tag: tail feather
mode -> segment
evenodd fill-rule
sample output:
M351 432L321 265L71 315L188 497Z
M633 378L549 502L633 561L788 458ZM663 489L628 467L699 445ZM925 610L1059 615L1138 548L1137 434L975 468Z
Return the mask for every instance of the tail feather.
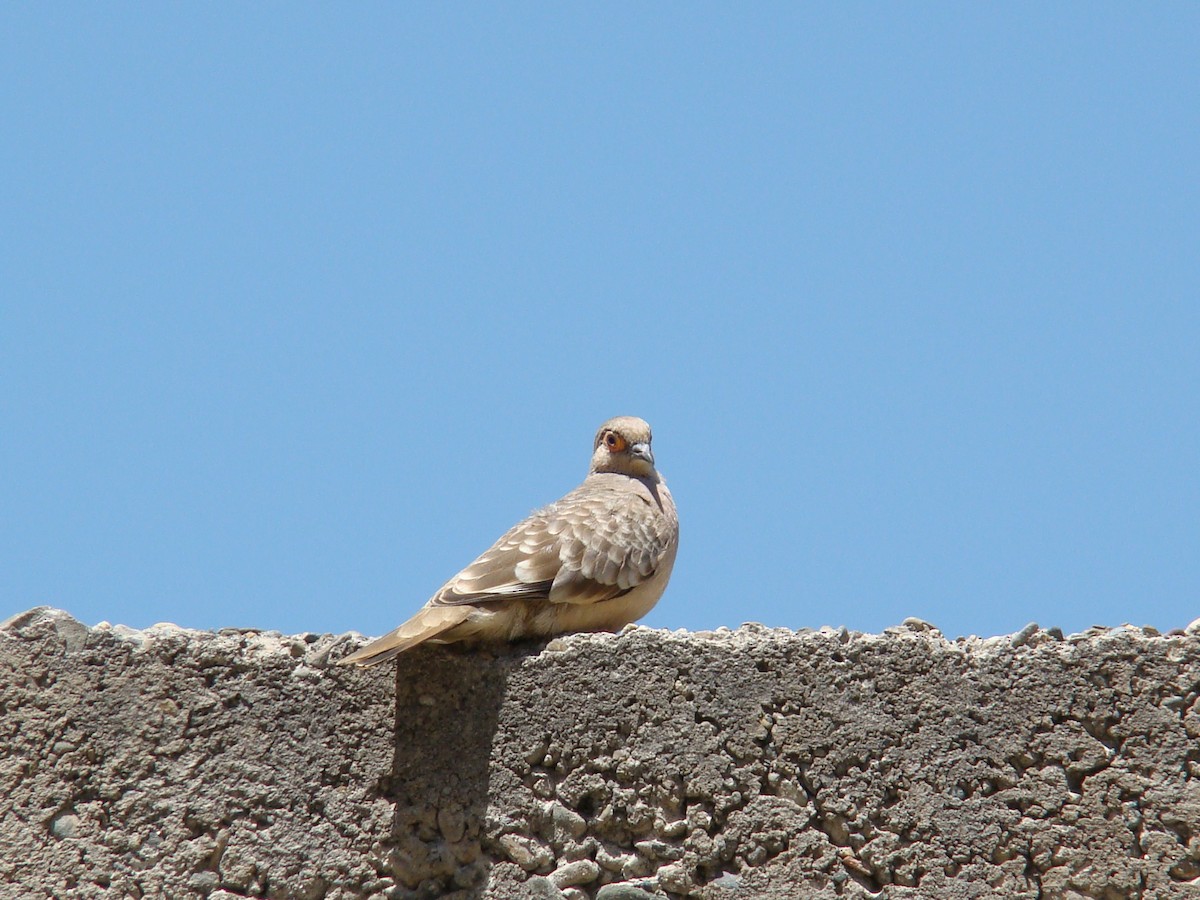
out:
M443 633L466 620L472 610L469 606L450 607L425 607L399 627L339 661L340 665L372 666L392 659L402 652Z

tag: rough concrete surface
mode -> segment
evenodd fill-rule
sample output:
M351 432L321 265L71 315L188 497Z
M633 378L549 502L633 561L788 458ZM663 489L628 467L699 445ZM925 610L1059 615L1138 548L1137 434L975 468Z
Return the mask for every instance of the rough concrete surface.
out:
M1069 636L1031 627L1011 637L950 640L915 619L882 635L761 628L693 634L632 628L619 635L581 635L497 650L420 649L392 666L363 671L331 666L360 642L357 637L82 625L64 613L41 607L0 625L0 897L37 898L523 898L625 900L686 896L723 900L759 898L1162 898L1200 896L1200 626L1168 635L1127 627Z

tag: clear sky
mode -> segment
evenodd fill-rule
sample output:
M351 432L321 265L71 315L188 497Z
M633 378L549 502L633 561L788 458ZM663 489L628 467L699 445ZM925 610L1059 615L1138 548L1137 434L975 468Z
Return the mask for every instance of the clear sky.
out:
M1200 4L133 4L4 4L0 16L0 618L40 603L63 607L84 621L379 633L398 623L517 519L573 487L585 473L595 427L612 414L639 414L654 425L656 457L681 509L682 544L670 589L644 623L658 627L843 625L873 632L918 615L953 635L1010 633L1032 620L1077 632L1093 623L1185 626L1200 609Z

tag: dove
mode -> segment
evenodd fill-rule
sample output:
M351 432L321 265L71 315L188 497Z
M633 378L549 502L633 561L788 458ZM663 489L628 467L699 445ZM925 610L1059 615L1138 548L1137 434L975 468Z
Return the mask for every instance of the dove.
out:
M340 660L343 665L373 666L423 643L502 642L584 631L614 631L646 614L662 596L671 574L678 546L678 518L672 497L655 466L650 425L638 417L621 416L607 420L596 432L589 473L577 488L513 526L487 550L440 588L416 614L394 630Z

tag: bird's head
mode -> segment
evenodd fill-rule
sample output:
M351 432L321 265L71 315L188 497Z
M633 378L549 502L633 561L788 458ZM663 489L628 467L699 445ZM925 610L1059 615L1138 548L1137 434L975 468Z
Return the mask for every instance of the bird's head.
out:
M642 477L652 477L656 474L651 446L651 429L648 423L638 417L623 416L610 419L601 426L596 434L590 472L611 472Z

